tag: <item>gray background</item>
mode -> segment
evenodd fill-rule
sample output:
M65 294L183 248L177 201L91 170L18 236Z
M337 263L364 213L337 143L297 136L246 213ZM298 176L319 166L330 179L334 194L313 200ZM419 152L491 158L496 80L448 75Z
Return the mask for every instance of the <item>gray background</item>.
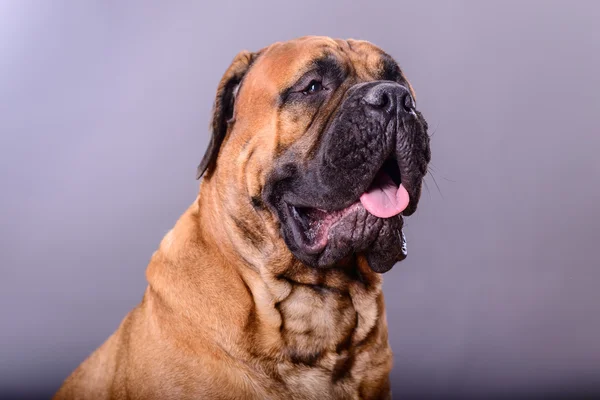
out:
M600 67L600 3L592 1L484 1L256 2L10 1L0 0L0 325L0 395L49 396L74 367L114 331L128 310L139 302L146 284L144 270L159 241L196 196L195 168L207 143L209 114L217 82L235 54L242 49L256 50L275 41L311 34L368 39L397 58L417 91L418 104L431 124L434 175L440 190L429 176L418 214L408 219L409 258L385 276L390 338L396 356L392 379L396 393L456 395L597 389L600 385L600 276L598 256L600 185L599 79Z

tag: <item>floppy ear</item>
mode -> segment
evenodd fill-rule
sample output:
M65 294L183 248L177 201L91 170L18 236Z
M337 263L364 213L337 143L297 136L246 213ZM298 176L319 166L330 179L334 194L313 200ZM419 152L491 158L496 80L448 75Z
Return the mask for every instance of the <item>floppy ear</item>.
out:
M217 157L222 143L226 135L230 121L233 116L235 97L240 84L243 78L249 69L257 54L246 51L241 51L235 58L221 79L217 89L217 93L214 103L210 127L212 135L206 151L197 169L197 174L196 179L200 179L204 173L210 174L214 168Z

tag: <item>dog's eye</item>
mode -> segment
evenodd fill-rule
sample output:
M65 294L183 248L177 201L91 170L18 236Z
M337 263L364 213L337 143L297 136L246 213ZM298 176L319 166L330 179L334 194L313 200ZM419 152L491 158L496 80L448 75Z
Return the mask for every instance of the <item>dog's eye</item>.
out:
M324 89L321 81L313 80L308 84L308 86L301 92L306 95L315 93L320 91Z

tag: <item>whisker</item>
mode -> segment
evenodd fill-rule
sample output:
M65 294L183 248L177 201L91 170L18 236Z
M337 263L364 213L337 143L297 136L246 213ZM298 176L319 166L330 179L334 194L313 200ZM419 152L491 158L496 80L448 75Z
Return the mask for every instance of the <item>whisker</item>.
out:
M440 124L438 120L436 127L434 128L432 133L428 135L430 139L434 136L438 129Z
M433 174L431 173L428 175L432 177L430 178L432 178L434 183L438 190L438 191L443 199L444 199L444 197L436 180Z
M437 171L434 165L430 162L428 166L428 172L431 173L435 172L436 174L440 172L438 171ZM455 183L457 182L453 180L446 177L442 175L442 178L447 181Z
M431 193L427 183L427 181L423 180L423 183L424 185L427 190L429 197L430 201L431 199Z

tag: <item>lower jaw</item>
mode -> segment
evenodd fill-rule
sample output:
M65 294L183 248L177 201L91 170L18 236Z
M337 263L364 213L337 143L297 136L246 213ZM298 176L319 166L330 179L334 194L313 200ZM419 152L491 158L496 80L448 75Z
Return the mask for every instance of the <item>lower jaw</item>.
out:
M342 220L350 214L354 212L359 212L361 208L366 212L360 201L358 201L343 209L331 212L331 214L335 213L336 217L332 219L316 222L322 224L315 233L307 233L306 231L299 221L295 220L294 216L289 216L295 225L295 229L299 237L300 241L299 245L309 254L319 254L326 248L329 242L329 232ZM294 208L293 206L289 206L290 208Z
M379 273L387 272L395 263L405 258L399 238L385 239L386 242L376 242L383 239L379 236L382 232L389 235L401 230L403 224L401 217L385 219L381 219L369 214L359 202L344 209L349 211L331 224L318 241L308 241L301 228L295 220L297 234L301 240L295 240L291 247L297 250L292 252L302 262L312 267L319 268L328 268L343 267L357 254L364 256L372 270ZM342 246L335 248L328 247L337 239L329 237L330 232L340 223L352 213L352 212L362 212L367 213L362 217L367 219L363 223L372 226L376 224L383 224L371 231L362 229L364 237L356 238L347 237L338 242Z

